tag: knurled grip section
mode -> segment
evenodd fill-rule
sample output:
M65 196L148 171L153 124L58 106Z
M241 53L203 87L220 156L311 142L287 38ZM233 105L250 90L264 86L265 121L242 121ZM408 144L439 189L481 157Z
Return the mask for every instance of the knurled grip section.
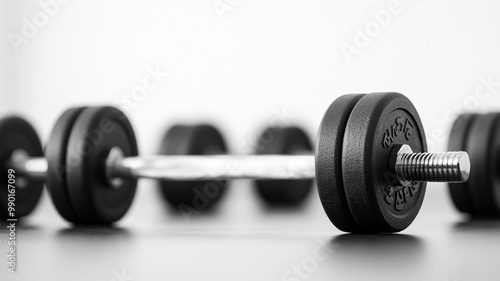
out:
M314 156L290 155L268 155L246 156L221 155L219 156L159 156L137 157L126 158L120 161L113 167L112 176L117 177L125 177L129 176L133 177L169 180L189 180L236 179L258 179L281 180L308 179L314 179L315 175L315 163Z

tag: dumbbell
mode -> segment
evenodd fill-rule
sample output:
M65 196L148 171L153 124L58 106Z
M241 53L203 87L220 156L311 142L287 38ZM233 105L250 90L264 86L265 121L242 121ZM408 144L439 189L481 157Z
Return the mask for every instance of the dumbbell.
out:
M4 136L5 143L1 147L6 151L1 154L1 159L5 159L3 167L15 167L16 171L29 176L30 188L24 188L23 177L18 178L17 201L16 217L23 217L33 210L40 198L44 179L49 173L48 185L54 204L63 217L73 222L79 222L71 205L69 195L65 192L67 183L66 172L67 165L64 159L67 155L62 149L68 145L70 135L77 118L85 108L73 108L68 110L60 117L51 134L47 151L47 158L52 164L54 170L47 172L47 160L41 158L42 152L40 141L35 131L28 122L20 118L6 118L0 121L0 135ZM227 149L222 134L214 126L204 124L192 126L175 125L164 136L160 150L160 155L196 155L225 154ZM182 210L189 208L208 209L217 203L224 193L226 186L226 181L181 181L165 180L160 182L162 194L171 205ZM304 131L297 127L269 127L261 134L256 145L258 154L284 154L311 151L312 145ZM261 197L268 203L272 205L298 205L305 199L312 187L312 181L306 180L281 181L256 181L256 188ZM99 130L81 131L86 132L90 143L100 142L101 135L111 129L107 128L108 123L104 123ZM121 151L114 150L109 153L109 162ZM2 194L2 202L8 204L7 193ZM120 179L111 179L113 185L120 185ZM1 212L3 218L8 217L9 212ZM38 159L28 159L30 155L37 155ZM77 161L73 166L79 166Z
M37 205L42 194L44 182L43 180L37 180L38 176L31 179L22 179L18 178L14 179L9 179L9 172L12 162L16 162L21 161L29 156L34 157L43 157L43 149L39 138L35 131L29 123L18 117L8 117L0 120L0 153L2 182L0 190L0 218L13 218L9 216L9 202L15 205L15 217L22 217L28 215Z
M461 212L477 217L500 217L500 175L497 170L500 165L499 161L500 157L500 120L500 114L496 113L490 113L488 114L464 114L459 116L453 124L449 139L448 148L466 151L470 155L471 166L470 177L468 181L463 183L449 183L449 190L454 203L457 209Z
M319 129L315 155L264 155L244 156L226 155L182 156L160 156L138 157L135 138L130 124L123 113L111 107L100 107L69 110L59 119L46 147L46 158L34 158L10 157L3 162L10 162L23 175L30 179L37 179L44 175L54 202L61 213L67 220L77 223L111 223L120 219L130 206L138 178L150 178L159 180L200 181L219 179L223 180L244 178L266 180L309 180L316 179L321 201L326 213L334 225L345 232L398 232L408 227L415 218L422 204L427 182L463 182L467 180L470 168L469 156L464 152L426 153L425 133L416 109L406 97L397 93L376 93L367 95L360 94L343 96L333 102L326 112Z
M216 127L206 124L199 125L176 125L169 129L163 138L159 154L164 155L214 155L227 153L225 142L221 133ZM173 180L159 180L161 193L169 204L176 209L183 210L194 208L198 211L208 209L215 205L223 195L226 189L227 181L223 180L199 181ZM255 146L256 154L287 154L312 153L312 144L304 130L296 126L278 127L273 126L265 129L259 136ZM270 206L297 206L304 202L311 190L313 184L311 180L255 180L255 187L257 194Z

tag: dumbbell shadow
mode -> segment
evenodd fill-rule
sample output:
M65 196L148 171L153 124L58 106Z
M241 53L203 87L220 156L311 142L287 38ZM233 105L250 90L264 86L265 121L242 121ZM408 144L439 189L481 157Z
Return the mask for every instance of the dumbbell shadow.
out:
M470 217L463 221L457 222L453 225L452 230L461 233L480 233L478 232L489 233L496 236L500 235L500 221L496 218L478 218Z
M386 268L389 275L387 280L397 280L390 277L409 275L424 271L428 259L429 249L424 240L415 236L402 234L376 235L366 235L346 234L334 237L327 246L326 252L330 255L326 261L330 265L325 267L334 271L338 275L339 272L349 272L348 279L361 279L368 280L374 276L380 274L382 268Z
M58 237L66 238L71 241L74 240L80 240L91 239L93 240L97 238L105 240L113 240L117 238L124 239L129 239L132 235L129 230L124 228L93 225L87 225L85 226L81 226L63 229L58 231L57 234Z

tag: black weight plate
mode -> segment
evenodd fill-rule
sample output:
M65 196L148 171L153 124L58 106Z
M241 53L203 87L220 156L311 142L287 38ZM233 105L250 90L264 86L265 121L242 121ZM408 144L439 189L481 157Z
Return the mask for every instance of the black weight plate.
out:
M66 159L68 148L69 137L76 120L85 107L79 107L66 110L59 118L55 124L45 147L45 155L48 165L48 169L46 177L46 185L52 199L54 205L61 216L68 221L73 223L77 223L81 222L75 211L69 195L67 175L68 177L67 169L71 167L66 166Z
M362 98L355 106L348 121L344 136L343 149L343 161L342 172L345 190L349 207L355 219L365 232L398 232L408 227L415 218L419 211L425 195L426 183L413 182L407 186L396 186L395 175L390 172L389 166L390 156L395 145L409 145L414 152L423 152L427 150L424 130L418 114L415 108L408 98L398 93L373 93Z
M260 155L271 154L279 154L312 153L312 144L307 135L303 130L297 127L269 127L258 137L256 154ZM255 183L257 192L269 205L280 205L293 206L301 204L307 197L310 193L313 184L313 180L256 180Z
M490 191L492 203L493 208L491 214L488 214L488 216L500 217L500 173L497 171L500 166L500 157L497 156L500 155L500 115L497 115L497 119L494 127L491 132L491 137L492 139L490 147L490 155L498 157L492 157L492 161L488 166L489 174L492 179L492 184L490 188Z
M328 217L335 226L339 229L346 232L359 232L360 228L350 211L345 192L342 171L342 153L345 129L352 110L359 100L366 95L362 94L343 95L334 101L327 110L322 120L318 131L316 149L316 182L320 199L324 209Z
M226 145L221 133L214 127L210 125L204 125L188 126L176 125L169 129L162 140L159 155L203 155L226 154L227 150ZM160 189L166 201L173 207L181 211L185 211L187 207L193 208L197 211L207 210L213 207L222 197L226 189L227 181L221 181L217 180L209 181L170 181L160 181Z
M469 154L471 165L470 177L468 183L469 192L472 204L473 214L479 216L498 216L500 212L498 204L499 201L498 192L499 185L497 160L498 156L498 138L496 137L500 115L496 113L492 113L478 116L473 123L468 137L466 150Z
M66 162L68 167L67 172L67 178L70 198L78 217L86 223L97 224L108 224L119 220L126 214L134 198L137 183L137 179L124 178L122 184L117 188L110 186L105 175L106 158L112 148L120 148L126 158L139 155L134 133L130 122L122 112L112 107L92 107L84 110L77 119L70 134Z
M455 121L452 127L449 139L448 146L448 151L466 151L467 147L466 146L467 140L470 133L471 126L478 115L474 114L463 114L458 117ZM473 210L469 192L469 186L470 181L462 183L449 183L449 191L453 202L456 207L460 212L469 213L473 213Z
M18 117L8 117L0 120L0 166L2 178L2 187L0 191L0 217L5 219L10 218L21 218L31 213L38 203L42 194L44 181L40 181L25 179L26 185L20 186L20 176L14 173L16 182L13 186L15 191L15 207L15 217L9 217L8 206L8 197L9 193L8 182L8 170L12 168L9 165L13 151L20 150L32 157L43 157L43 151L40 139L31 125L26 121Z

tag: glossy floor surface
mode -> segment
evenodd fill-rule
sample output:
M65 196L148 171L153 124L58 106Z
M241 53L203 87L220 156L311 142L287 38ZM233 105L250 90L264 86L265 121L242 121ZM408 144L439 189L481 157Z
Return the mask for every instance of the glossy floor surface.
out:
M35 213L17 227L17 275L7 273L7 230L5 225L0 232L0 252L3 256L0 280L95 280L99 281L164 280L411 280L461 281L466 280L500 280L500 221L472 221L456 212L450 202L445 185L430 184L421 213L408 229L397 235L349 235L341 233L332 226L323 212L316 192L312 193L305 205L298 209L272 209L259 202L248 181L234 181L217 210L202 214L180 215L165 206L153 181L141 181L134 205L125 218L112 228L73 228L58 216L46 195Z

